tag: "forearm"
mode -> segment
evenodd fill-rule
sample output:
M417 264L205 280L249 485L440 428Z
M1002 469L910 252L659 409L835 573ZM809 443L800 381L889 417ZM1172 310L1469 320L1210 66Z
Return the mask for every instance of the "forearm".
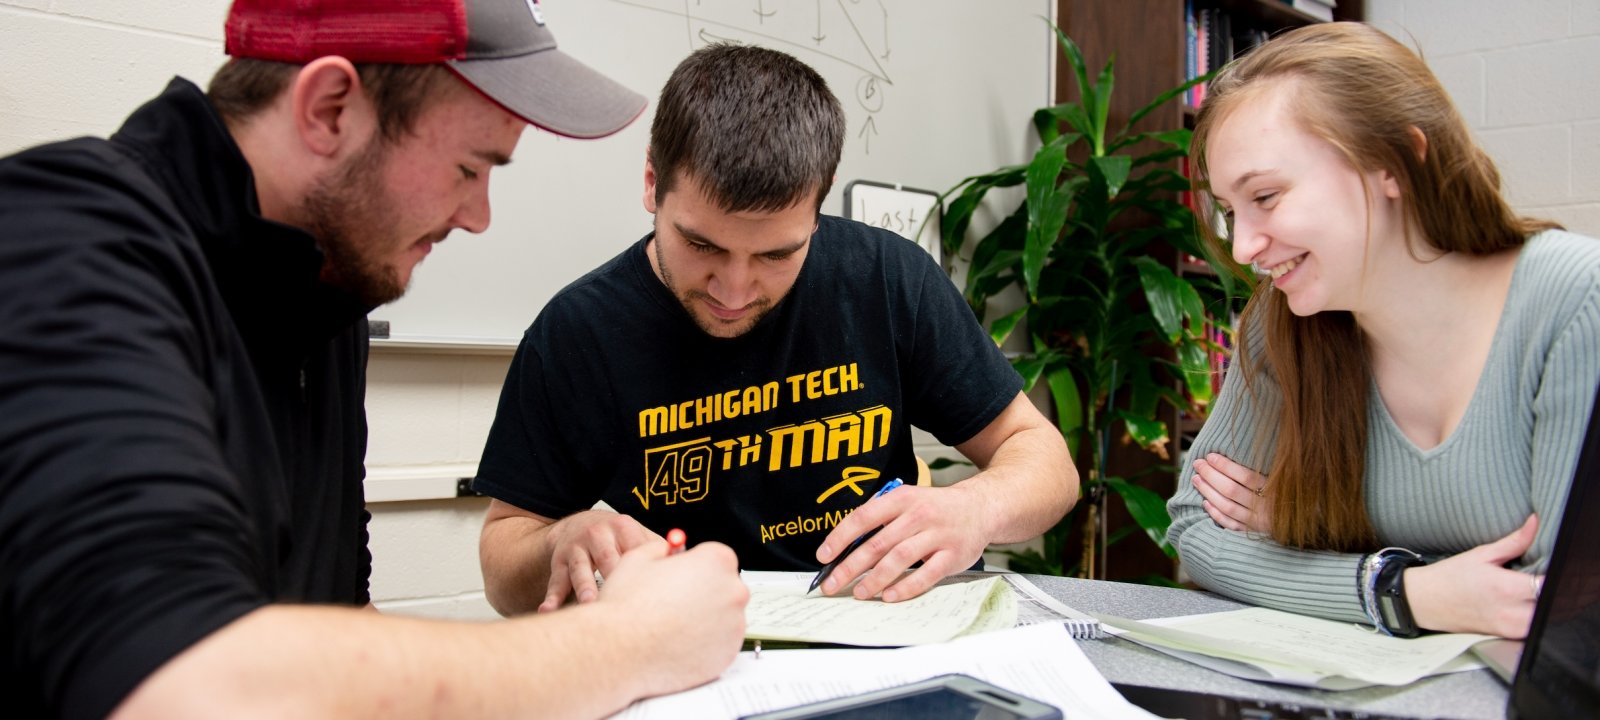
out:
M649 673L640 665L648 655L637 651L626 617L608 617L612 610L596 605L494 624L461 624L382 616L353 609L306 606L271 606L252 612L175 657L137 687L113 715L118 718L303 717L372 718L537 716L557 718L599 716L619 709L635 698L652 692Z
M1038 426L1015 433L1000 445L983 471L954 487L975 493L979 507L985 508L985 540L990 544L1023 542L1038 536L1059 521L1078 499L1079 478L1060 433L1050 426Z
M545 524L529 518L513 516L498 518L486 523L480 538L480 562L485 582L486 597L497 611L508 617L534 611L545 598L550 578L552 553L550 540L554 524Z
M1200 507L1199 493L1185 482L1169 507L1174 520L1167 538L1178 548L1186 572L1202 587L1243 602L1322 618L1363 623L1369 621L1360 604L1355 578L1361 555L1289 549L1266 539L1218 527Z

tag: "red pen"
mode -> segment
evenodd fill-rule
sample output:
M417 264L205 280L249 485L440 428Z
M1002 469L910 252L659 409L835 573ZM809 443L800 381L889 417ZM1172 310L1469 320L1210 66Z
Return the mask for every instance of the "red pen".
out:
M673 528L666 534L666 539L669 544L669 555L674 555L684 551L686 544L686 536L685 532L677 528Z

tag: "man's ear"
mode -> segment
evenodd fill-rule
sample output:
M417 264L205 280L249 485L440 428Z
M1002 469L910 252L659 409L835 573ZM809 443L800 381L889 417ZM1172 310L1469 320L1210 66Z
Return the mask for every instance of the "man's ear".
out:
M649 159L647 151L644 174L644 183L643 204L646 211L652 214L657 213L656 192L657 177L653 165Z
M351 62L342 57L325 56L308 63L295 76L290 92L292 118L298 136L311 153L330 159L363 147L376 128L374 112L362 88L359 74Z

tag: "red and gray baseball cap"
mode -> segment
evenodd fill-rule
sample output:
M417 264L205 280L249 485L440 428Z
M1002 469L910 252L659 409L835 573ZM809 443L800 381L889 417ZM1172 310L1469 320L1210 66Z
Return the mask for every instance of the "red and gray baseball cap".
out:
M233 57L300 63L335 54L357 63L444 64L487 97L537 127L573 138L598 138L617 132L643 113L646 97L630 90L557 49L557 43L536 0L234 0L226 24L226 52Z

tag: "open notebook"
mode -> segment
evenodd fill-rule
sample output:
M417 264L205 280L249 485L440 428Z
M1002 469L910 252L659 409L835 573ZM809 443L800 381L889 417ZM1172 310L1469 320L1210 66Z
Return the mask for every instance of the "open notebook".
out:
M955 637L991 630L1044 623L1059 623L1076 639L1101 637L1099 621L1058 601L1019 574L966 572L945 578L931 592L910 601L891 604L858 601L848 598L822 598L804 593L813 574L798 572L746 571L742 575L752 594L747 610L747 638L773 648L777 642L888 647L947 641Z

